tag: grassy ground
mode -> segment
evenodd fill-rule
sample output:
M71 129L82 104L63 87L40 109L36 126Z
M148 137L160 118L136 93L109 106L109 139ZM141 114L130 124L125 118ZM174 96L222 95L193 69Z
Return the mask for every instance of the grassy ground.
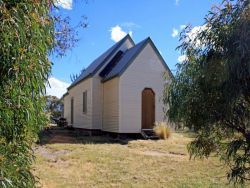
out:
M34 174L40 178L40 186L51 188L58 187L62 188L89 187L185 187L224 187L226 186L233 187L232 185L228 185L225 176L226 170L216 158L211 158L208 160L190 160L186 148L186 144L192 139L185 135L178 133L174 133L170 139L165 141L161 140L154 141L152 140L130 140L122 142L105 137L80 137L76 138L68 135L52 134L52 136L45 138L46 144L42 145L37 145L35 148L36 161L34 167Z

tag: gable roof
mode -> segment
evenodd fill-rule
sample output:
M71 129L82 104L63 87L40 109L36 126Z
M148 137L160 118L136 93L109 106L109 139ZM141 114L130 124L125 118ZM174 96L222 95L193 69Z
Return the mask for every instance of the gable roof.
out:
M148 39L146 39L142 41L126 51L123 56L120 60L107 76L104 77L102 81L104 81L104 82L113 78L114 77L118 76L122 71L126 69L126 67L130 64L131 60L135 58L143 48L146 44Z
M161 60L162 63L165 68L169 73L171 78L173 78L173 77L172 73L157 49L149 36L148 38L147 38L139 43L133 47L127 50L123 56L113 69L112 69L108 75L104 77L102 81L104 82L109 80L117 76L120 76L129 66L133 61L140 53L145 47L148 43L150 43L157 55Z
M106 60L110 58L123 43L124 43L128 38L133 45L134 45L134 42L128 33L125 37L111 47L105 52L92 62L77 78L68 88L69 89L76 85L87 78L91 77L92 76L105 64Z

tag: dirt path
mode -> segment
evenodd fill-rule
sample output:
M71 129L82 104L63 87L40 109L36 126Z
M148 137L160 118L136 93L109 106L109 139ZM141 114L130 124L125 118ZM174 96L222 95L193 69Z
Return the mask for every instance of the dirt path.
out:
M76 131L72 130L69 130L61 128L56 127L51 129L45 130L42 133L41 131L40 142L42 145L45 144L64 143L75 143L77 142L77 138Z

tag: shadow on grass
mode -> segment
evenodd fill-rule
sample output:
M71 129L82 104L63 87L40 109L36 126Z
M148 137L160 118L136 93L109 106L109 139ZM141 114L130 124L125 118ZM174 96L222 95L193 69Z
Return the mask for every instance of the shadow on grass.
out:
M196 138L197 135L198 134L193 131L187 130L176 130L175 133L179 133L185 136L185 137L192 138Z
M87 131L63 128L57 127L52 127L54 128L44 129L41 133L40 131L38 144L43 145L59 143L74 144L119 144L124 145L128 144L129 141L132 140L140 138L140 135L128 135L110 134L106 133L106 134L102 133L101 135L91 135L91 132Z

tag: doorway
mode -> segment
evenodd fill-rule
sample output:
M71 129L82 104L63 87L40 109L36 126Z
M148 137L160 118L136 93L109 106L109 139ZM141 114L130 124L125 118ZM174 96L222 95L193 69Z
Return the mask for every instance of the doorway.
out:
M155 121L155 95L154 91L150 88L145 88L142 92L142 129L153 129L153 128Z

